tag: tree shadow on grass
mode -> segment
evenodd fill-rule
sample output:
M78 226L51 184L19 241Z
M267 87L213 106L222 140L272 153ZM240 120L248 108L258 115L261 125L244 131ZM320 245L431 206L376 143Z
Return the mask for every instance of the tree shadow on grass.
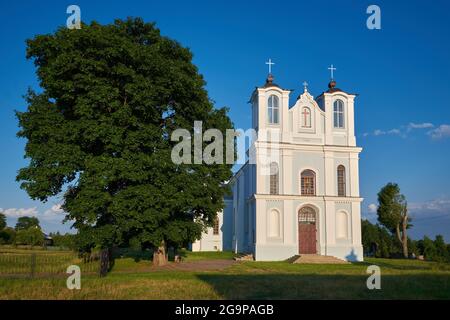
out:
M216 292L225 299L343 299L450 299L450 275L443 274L439 275L381 275L381 290L368 290L366 283L369 275L321 275L313 274L293 275L289 274L271 275L230 275L198 274L198 278L213 287Z
M140 262L141 260L148 261L152 261L153 259L153 250L148 249L146 250L135 249L125 248L115 248L113 252L113 256L115 259L120 258L131 258L136 262Z
M376 265L380 267L381 268L385 268L397 270L417 270L415 271L424 270L430 270L430 265L424 262L423 265L414 265L414 266L409 264L407 265L400 265L397 263L392 263L385 261L378 261L378 260L374 262L363 261L365 262L353 262L352 264L365 266ZM446 269L450 271L450 268Z

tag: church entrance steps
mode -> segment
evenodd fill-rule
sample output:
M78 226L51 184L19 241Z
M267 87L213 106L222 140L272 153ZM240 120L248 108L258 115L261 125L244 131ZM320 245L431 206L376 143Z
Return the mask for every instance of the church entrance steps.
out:
M299 257L292 262L292 263L305 264L350 264L347 261L336 258L337 257L319 255L315 254L303 254L296 257ZM295 256L291 258L292 260Z
M254 259L253 254L249 253L238 253L234 258L235 261L253 261Z
M287 262L292 263L296 263L294 262L300 258L300 255L295 255L291 257L286 260Z

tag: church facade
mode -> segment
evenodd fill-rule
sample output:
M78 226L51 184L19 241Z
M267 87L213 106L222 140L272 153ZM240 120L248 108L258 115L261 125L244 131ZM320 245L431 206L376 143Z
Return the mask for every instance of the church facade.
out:
M192 244L192 251L232 250L238 253L251 253L256 261L275 261L284 260L296 255L311 254L331 256L350 261L363 261L363 252L361 241L361 220L360 211L362 199L359 193L359 154L362 150L356 143L354 121L354 102L356 95L338 89L334 80L329 83L327 90L315 98L307 91L307 86L291 107L289 103L291 91L283 89L273 82L273 77L270 73L264 86L257 87L251 95L252 128L259 134L247 152L257 159L265 159L264 163L260 161L249 161L237 172L229 183L233 195L225 199L225 209L220 212L215 226L203 234L203 238ZM277 137L274 143L273 135Z

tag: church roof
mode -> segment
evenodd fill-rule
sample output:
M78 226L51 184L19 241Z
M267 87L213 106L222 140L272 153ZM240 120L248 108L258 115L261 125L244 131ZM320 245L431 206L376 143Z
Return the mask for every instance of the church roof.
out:
M257 85L255 88L250 99L249 99L248 103L250 103L257 89L264 89L268 88L273 87L277 88L281 90L287 90L282 88L277 84L273 83L274 77L271 73L268 76L264 85L259 87Z
M277 87L281 89L277 84L273 83L274 78L272 74L269 74L266 80L266 82L262 88L275 87Z
M336 88L336 81L332 79L328 85L328 90L322 93L318 96L315 98L317 99L323 95L325 93L329 93L342 92L346 94L352 95L356 95L358 94L354 94L346 92L345 91L338 88Z

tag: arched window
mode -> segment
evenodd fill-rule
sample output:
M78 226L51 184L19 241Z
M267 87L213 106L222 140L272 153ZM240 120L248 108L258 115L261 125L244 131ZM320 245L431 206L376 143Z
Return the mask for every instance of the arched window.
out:
M220 222L219 217L216 217L214 221L213 231L213 235L219 235Z
M308 107L304 107L302 108L301 117L301 126L307 128L311 128L311 111Z
M269 124L278 124L279 122L279 99L277 96L273 95L271 95L268 99L268 120Z
M346 195L346 179L345 168L343 165L339 165L337 169L337 174L338 192L338 196L343 197L347 196Z
M334 103L334 127L337 128L344 128L344 104L342 100L336 100Z
M301 194L304 195L315 195L316 193L316 187L315 189L316 182L315 175L314 171L310 170L304 170L301 174Z
M316 211L312 208L308 206L304 206L306 207L302 207L299 211L299 222L305 224L316 224Z
M270 194L275 194L273 195L279 194L279 170L278 165L276 162L272 162L270 165Z
M276 238L280 237L281 235L281 219L280 212L276 210L271 210L269 216L269 237Z
M337 238L342 239L347 239L348 237L348 217L346 212L340 211L337 214L336 221L336 225L337 229L336 232Z

